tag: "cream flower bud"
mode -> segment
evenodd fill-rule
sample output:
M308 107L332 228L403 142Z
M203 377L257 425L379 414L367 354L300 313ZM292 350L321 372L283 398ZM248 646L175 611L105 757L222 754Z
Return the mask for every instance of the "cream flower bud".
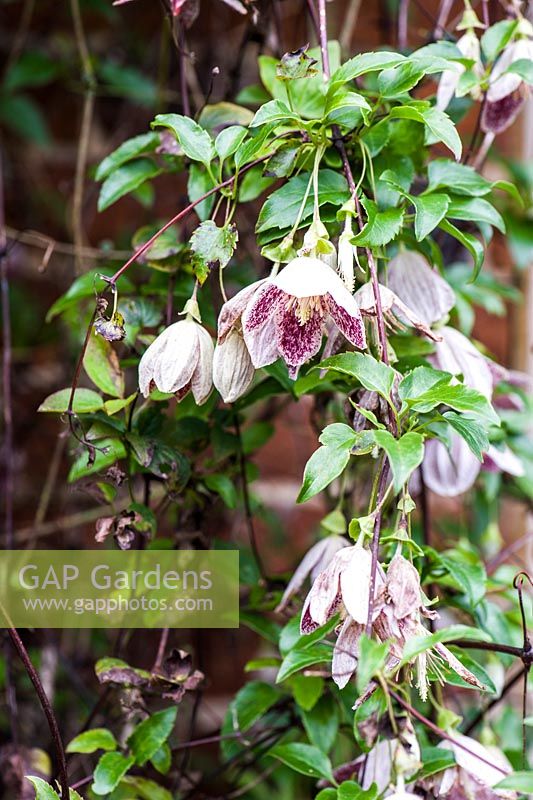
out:
M139 364L139 388L146 398L154 387L165 393L175 393L179 401L191 390L198 406L206 401L212 389L213 342L208 332L190 317L170 325L158 336L145 352Z
M350 215L346 215L344 230L339 238L338 249L337 269L348 291L353 294L354 286L354 246L351 241L353 236L352 223L352 219Z
M232 403L243 395L246 391L253 379L255 371L247 348L241 333L237 329L233 328L222 343L216 346L213 359L213 382L225 403Z

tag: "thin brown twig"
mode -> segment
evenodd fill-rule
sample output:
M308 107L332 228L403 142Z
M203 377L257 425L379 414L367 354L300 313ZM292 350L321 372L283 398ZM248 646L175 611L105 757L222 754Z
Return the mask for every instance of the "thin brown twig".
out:
M27 675L34 687L47 720L54 744L58 762L59 774L59 780L61 788L61 800L69 800L69 794L68 777L65 752L60 730L52 707L42 685L40 678L18 633L15 628L9 628L8 632L12 642L26 670Z

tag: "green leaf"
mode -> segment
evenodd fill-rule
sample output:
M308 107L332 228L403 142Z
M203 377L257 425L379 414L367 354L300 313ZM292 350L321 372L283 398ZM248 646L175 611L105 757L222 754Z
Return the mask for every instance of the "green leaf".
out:
M324 679L319 676L307 676L303 674L293 675L290 685L295 700L298 706L304 710L309 711L314 707L321 696L324 688Z
M48 144L51 138L46 120L38 104L32 99L20 94L14 95L0 94L0 120L10 129L25 139L42 146Z
M479 628L473 628L463 625L452 625L430 634L413 637L407 641L404 647L403 655L401 664L404 665L436 644L449 642L454 640L465 639L480 641L491 641L491 637Z
M483 394L476 390L461 384L454 384L444 385L440 384L433 387L413 400L407 401L412 408L424 413L428 412L440 405L445 405L457 411L469 414L486 422L490 422L499 425L499 419L491 404Z
M154 768L161 774L166 775L170 770L172 759L172 753L168 744L165 742L154 754L151 758L150 762Z
M113 171L142 154L148 152L154 152L160 143L160 137L159 133L153 132L139 135L125 141L102 161L97 168L95 174L95 180L101 181L108 177Z
M295 222L309 182L310 174L304 173L292 178L279 189L272 193L265 202L260 212L257 224L257 233L276 228L282 229L291 227ZM329 202L338 208L348 197L348 189L345 179L339 172L328 169L323 169L319 171L318 184L318 202L320 207ZM302 221L307 219L313 214L313 196L310 192L304 210Z
M173 796L170 791L152 780L136 776L126 776L121 782L120 788L131 787L136 798L140 798L143 800L173 800Z
M446 420L463 439L481 463L483 460L483 455L488 449L490 444L485 427L475 420L471 419L464 415L460 415L453 412L447 412L443 415Z
M452 580L466 595L471 606L474 607L483 599L486 590L487 578L484 566L480 561L468 561L464 553L452 551L447 551L447 553L439 554L439 562L447 569Z
M492 186L491 182L487 180L476 172L473 168L447 159L437 159L429 163L428 170L428 178L429 182L428 189L432 191L441 188L449 188L455 193L470 196L482 196L488 194L491 190Z
M318 663L330 663L332 656L332 647L319 643L314 643L303 649L296 649L290 650L284 659L281 665L276 679L276 683L282 682L300 670Z
M222 130L218 135L215 141L215 149L222 162L234 154L243 141L247 134L247 129L239 125L234 125Z
M331 695L323 695L314 706L311 710L302 712L302 719L304 727L310 742L326 754L331 750L336 741L339 727L339 718L338 707L334 699Z
M205 485L211 490L217 493L222 499L224 503L228 508L233 509L237 506L237 491L234 483L228 475L220 473L214 473L206 476L204 480Z
M11 64L4 77L3 88L6 92L14 93L24 88L46 85L55 79L61 69L61 62L52 58L44 53L34 50L28 50L18 56Z
M161 126L169 129L173 132L187 157L194 161L198 161L207 165L211 163L215 156L215 149L209 133L189 117L171 113L172 114L158 114L152 123L152 127L157 127Z
M99 749L109 751L114 750L119 746L113 734L107 728L95 728L97 729L88 730L80 734L70 741L66 749L66 753L93 753Z
M433 193L410 198L415 206L415 234L417 241L421 241L427 237L437 226L445 216L449 205L450 200L448 196L442 193Z
M348 425L344 423L334 423L326 426L319 437L319 442L323 445L333 448L350 449L355 445L358 437L356 432Z
M375 359L371 355L356 353L345 353L340 355L333 356L321 362L316 369L329 369L356 378L362 386L370 391L376 391L389 403L396 372L389 366Z
M191 236L190 243L191 250L208 271L210 266L219 263L222 268L226 266L232 256L238 241L238 234L236 228L230 224L219 228L213 220L207 220L199 225Z
M343 108L365 109L367 111L371 111L371 107L367 100L360 94L352 91L348 91L344 89L340 89L332 94L328 94L325 111L328 116L333 111Z
M405 56L393 51L378 51L359 54L345 62L340 68L335 71L331 78L331 84L344 83L351 81L364 74L394 67L405 61Z
M358 667L356 677L356 682L358 693L361 694L365 691L371 679L375 674L383 669L389 649L388 642L379 643L369 638L366 634L362 634L359 643L359 656Z
M377 800L379 792L378 787L374 781L368 789L363 790L357 782L352 780L343 781L343 782L338 789L337 800Z
M518 59L511 64L506 71L506 73L518 74L526 83L533 84L533 61L526 58Z
M416 777L420 779L433 775L455 765L455 759L452 751L444 748L434 747L422 747L421 758L422 766Z
M487 29L483 34L481 38L481 46L484 54L489 62L493 61L509 42L514 34L518 23L518 19L511 19L498 22Z
M462 145L461 140L453 123L447 114L433 107L427 108L413 105L411 106L399 106L391 110L390 115L391 118L409 119L422 123L431 135L431 143L438 141L442 141L453 153L457 160L461 157Z
M35 800L59 800L59 796L48 782L38 777L26 776L26 777L33 785L36 791Z
M250 127L257 127L267 123L283 120L295 120L300 122L300 118L282 101L274 99L261 106L250 123Z
M330 787L323 789L316 795L315 800L337 800L338 795L336 789Z
M392 470L394 491L398 493L414 471L422 462L424 455L424 438L420 433L408 432L396 440L388 431L376 430L373 435L376 443L385 450Z
M379 76L377 81L378 89L382 97L389 98L407 92L417 84L425 74L425 70L416 64L410 61L406 61L394 67L382 71Z
M321 491L343 472L350 460L350 449L322 446L312 454L305 467L302 486L298 495L297 503L303 503Z
M310 777L323 778L332 783L335 783L330 760L321 750L314 746L296 742L287 744L279 744L273 747L268 753L268 755L277 759L295 771Z
M124 374L120 367L119 361L116 352L108 341L93 332L90 336L83 360L84 369L91 381L103 392L114 397L122 398L124 394L125 383Z
M98 795L105 795L110 793L116 788L123 777L135 762L134 757L126 757L117 752L105 753L100 759L93 774L93 783L91 787L92 791Z
M77 388L74 395L73 405L72 410L77 414L94 412L103 409L104 404L101 396L92 390L83 388ZM71 392L71 388L67 388L58 391L50 395L42 402L38 408L38 412L65 413L68 409Z
M98 286L97 281L101 274L112 275L113 269L101 269L88 271L76 279L65 293L55 301L49 310L46 317L46 322L50 322L55 317L74 305L76 305L84 298L92 298L94 301L95 287ZM122 291L128 292L133 290L133 286L128 279L126 275L121 278L121 287ZM106 285L101 281L102 288ZM101 253L105 253L104 248Z
M86 451L82 452L72 465L68 477L68 483L73 482L81 478L101 471L112 465L117 461L126 458L127 453L123 441L117 438L106 438L98 440L94 463L88 463L88 456Z
M417 367L406 375L399 384L398 391L399 396L402 401L415 399L426 393L429 390L435 388L440 385L450 383L452 376L451 374L440 370L436 370L430 367L421 366Z
M501 232L505 234L505 223L499 212L487 201L481 198L462 198L452 197L449 206L447 216L456 219L474 222L486 223L495 227Z
M141 767L149 760L150 760L168 738L173 729L177 714L177 707L170 707L155 713L137 725L128 738L127 742L135 758L135 763Z
M243 732L247 730L265 714L280 698L281 694L279 689L267 683L256 681L251 681L244 686L236 695L231 704L233 713L239 731Z
M533 793L533 770L529 770L525 771L517 771L509 775L499 782L493 788L496 790L503 789L508 790L512 790L526 794Z
M453 225L448 220L441 220L440 227L455 238L469 251L473 258L474 262L474 270L471 278L471 282L475 281L478 275L484 260L484 248L481 242L472 234L461 231Z
M377 205L372 201L367 201L364 203L367 213L368 219L363 229L351 241L358 246L365 246L376 247L385 245L394 239L398 234L401 229L404 215L404 210L400 208L390 208L383 211L377 211Z
M192 162L189 169L187 187L187 192L190 202L196 202L215 186L212 178L203 166L196 162ZM199 219L202 221L206 220L211 214L215 200L214 194L195 205L194 210Z
M152 160L146 158L142 158L127 163L113 171L106 179L102 185L98 201L98 209L100 212L106 209L123 196L135 190L148 180L155 177L160 174L161 170Z

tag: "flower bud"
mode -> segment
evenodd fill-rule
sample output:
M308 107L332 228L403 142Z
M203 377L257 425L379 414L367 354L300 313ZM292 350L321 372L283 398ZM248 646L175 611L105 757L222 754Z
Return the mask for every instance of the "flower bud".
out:
M213 343L209 334L203 327L191 318L187 318L171 325L160 334L145 352L139 364L139 388L146 398L154 386L161 391L167 393L175 393L179 401L191 390L198 406L204 403L211 392L212 380Z
M213 361L213 382L225 403L232 403L244 394L252 382L255 371L247 348L241 333L233 327L222 344L216 344Z

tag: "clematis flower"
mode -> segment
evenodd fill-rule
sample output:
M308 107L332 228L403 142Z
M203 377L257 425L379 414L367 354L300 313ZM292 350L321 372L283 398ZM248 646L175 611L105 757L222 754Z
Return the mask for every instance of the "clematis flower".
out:
M498 800L502 798L513 800L518 796L515 791L492 788L508 774L512 772L512 767L501 751L496 747L487 748L472 738L453 732L454 743L448 740L441 741L438 746L442 748L452 750L457 764L423 782L434 796L446 800Z
M357 543L351 546L342 547L334 556L326 568L318 574L306 599L302 611L300 628L302 633L310 633L323 625L339 611L343 617L349 616L355 622L363 625L367 622L370 579L372 557L369 551Z
M449 285L436 270L432 269L424 257L419 253L412 251L402 251L389 262L387 273L387 285L409 308L416 309L417 316L430 326L446 317L456 301L454 292Z
M212 389L213 342L208 332L190 316L165 329L146 350L139 364L139 388L146 398L154 387L165 393L175 393L179 401L191 390L198 406L206 401Z
M491 74L481 121L482 130L486 133L498 134L508 128L515 120L529 94L529 86L518 73L506 72L512 64L519 60L533 60L533 41L529 38L521 38L512 42L506 47L496 63ZM521 20L521 25L527 25L529 30L531 26L525 20Z
M390 289L385 286L378 284L382 310L385 322L392 331L402 330L407 326L413 327L426 336L434 341L441 341L442 337L432 331L426 323L420 318ZM356 292L355 297L363 316L377 317L377 306L373 289L372 282L367 282Z
M225 403L231 403L235 401L245 393L254 378L255 370L241 332L233 328L222 343L216 345L213 360L213 382Z
M292 597L296 595L303 585L307 577L310 576L312 582L316 579L320 572L327 568L335 554L341 549L347 547L347 541L341 536L334 535L323 538L310 548L297 568L288 584L280 602L276 609L278 613L284 610L287 606Z
M361 349L367 347L363 321L358 305L337 274L319 258L302 256L294 259L274 278L267 280L251 298L242 315L243 334L254 366L258 368L269 365L281 357L285 360L292 378L296 377L300 366L319 352L325 327L330 320L353 345Z
M388 568L385 580L378 593L375 605L380 612L373 624L375 632L382 641L391 640L387 669L394 669L402 659L405 644L415 636L430 635L421 622L421 616L436 620L438 613L424 606L419 574L411 563L398 553L393 558ZM416 658L418 675L417 685L422 699L426 700L428 687L427 672L427 665L429 661L439 677L439 664L444 662L466 682L479 689L484 688L475 676L441 643L437 643L429 650L422 653Z
M461 75L465 72L466 68L463 64L455 61L455 69L446 70L442 73L437 90L436 103L437 109L444 111L448 106L454 96L455 96ZM478 38L473 29L468 29L466 33L457 40L456 45L464 58L474 61L472 69L476 76L481 77L483 73L483 67L480 55L480 44ZM476 86L470 93L473 99L479 100L481 96L480 88Z

